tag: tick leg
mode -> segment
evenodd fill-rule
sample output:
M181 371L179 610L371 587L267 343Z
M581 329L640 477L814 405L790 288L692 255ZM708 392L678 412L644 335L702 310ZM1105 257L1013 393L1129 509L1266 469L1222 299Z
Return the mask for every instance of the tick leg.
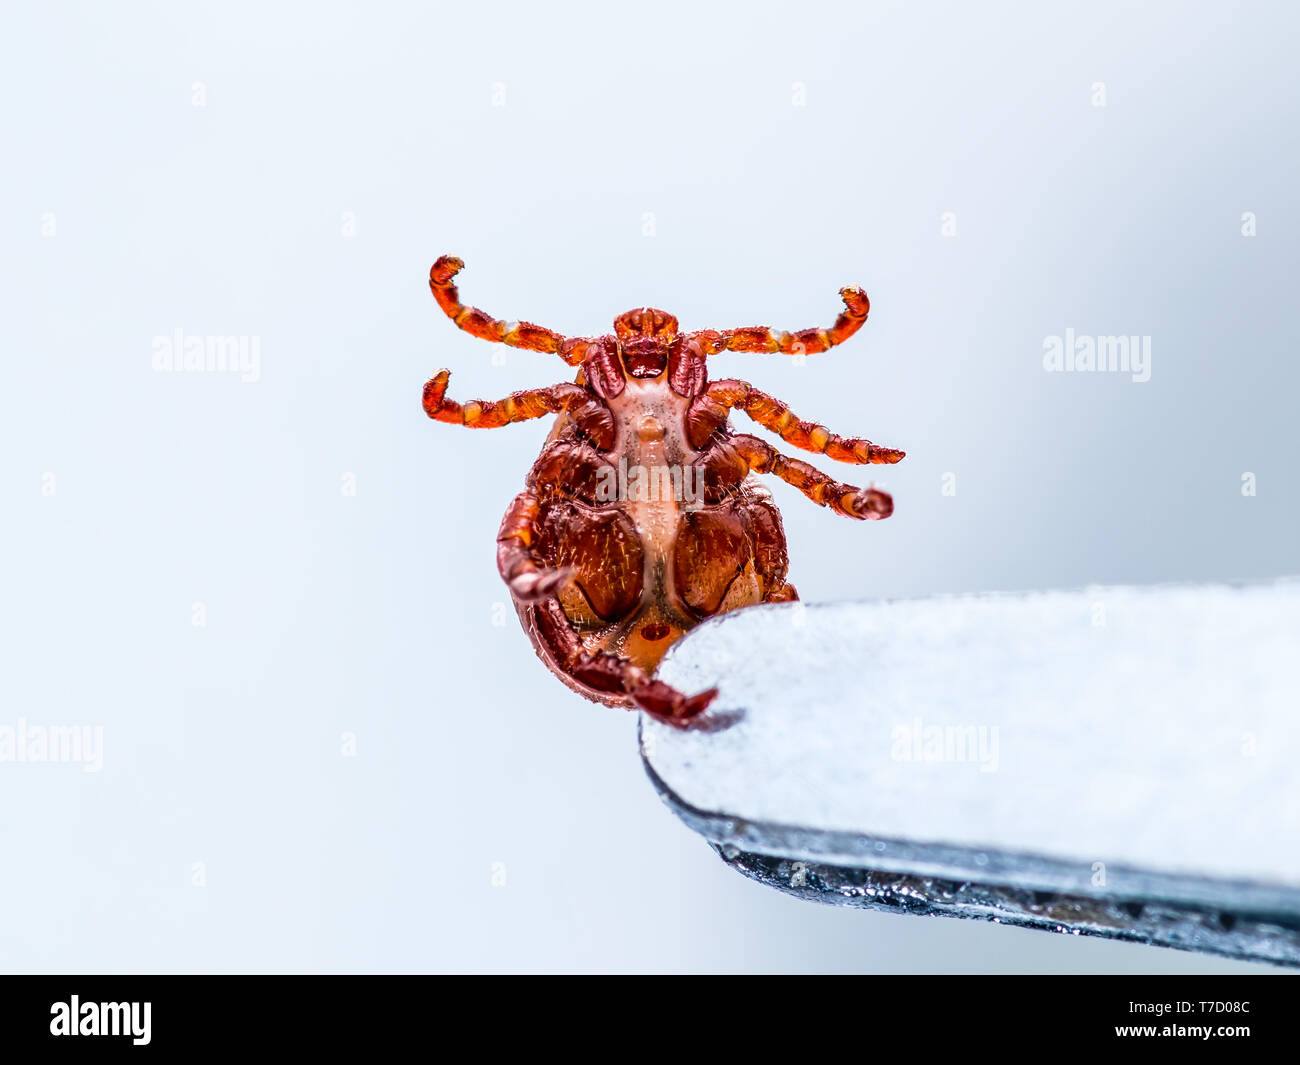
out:
M503 519L497 538L497 561L499 572L515 597L524 602L533 602L553 597L572 576L572 570L548 568L538 564L533 550L538 538L537 524L540 516L540 501L530 489L515 498Z
M845 516L861 520L877 520L889 517L893 510L892 496L874 487L863 489L837 482L808 463L787 457L759 438L746 435L736 435L727 440L730 445L748 464L750 469L758 473L771 473L798 489L812 501Z
M754 554L755 565L762 580L763 602L787 602L799 599L795 587L787 582L788 558L782 520L765 487L755 486L743 507Z
M837 461L855 464L894 464L906 456L904 451L877 445L860 438L846 438L832 433L824 426L799 419L785 403L760 391L744 381L728 379L711 382L704 395L727 408L742 410L760 425L780 435L785 442L803 450L826 455Z
M866 292L858 287L845 287L839 291L846 307L829 329L813 328L791 333L773 330L769 327L759 326L721 331L704 330L689 334L701 347L707 356L724 351L799 354L816 354L842 343L854 334L866 320L869 310L869 301Z
M451 380L451 372L440 368L424 387L424 412L435 421L447 421L453 425L465 425L472 429L498 429L504 425L588 406L592 397L585 389L567 382L544 389L517 391L503 399L478 399L462 404L447 398L447 382Z
M552 598L536 604L535 611L539 632L561 669L580 684L598 693L626 696L632 704L660 720L680 727L686 725L709 705L718 693L714 688L689 696L656 679L628 661L606 652L588 652L556 599Z
M459 258L444 255L435 262L430 273L430 288L439 305L459 328L481 339L523 349L558 355L571 365L581 363L588 341L584 338L567 338L551 330L526 322L507 322L495 319L479 309L461 304L453 278L465 265Z

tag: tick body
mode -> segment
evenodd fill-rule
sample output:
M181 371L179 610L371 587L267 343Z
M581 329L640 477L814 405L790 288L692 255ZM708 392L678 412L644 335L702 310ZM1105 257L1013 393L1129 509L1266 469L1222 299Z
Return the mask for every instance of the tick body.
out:
M832 327L784 334L764 327L682 333L674 316L648 307L620 314L609 336L570 338L528 323L506 323L461 303L453 278L464 266L459 259L443 255L432 267L429 286L442 309L460 328L483 339L557 356L578 369L575 382L515 393L502 400L458 403L447 397L449 371L441 370L424 386L423 409L434 420L476 428L493 428L553 414L557 420L520 493L508 508L497 537L497 565L539 657L567 685L595 702L642 709L673 724L686 725L708 706L716 689L687 696L652 675L669 646L700 621L745 606L798 599L787 577L788 560L781 518L759 476L770 473L793 485L812 501L848 517L868 520L889 517L894 504L886 492L839 483L805 462L788 457L760 438L734 432L728 414L738 409L795 447L851 464L897 463L904 452L831 433L825 427L800 420L783 403L738 380L708 381L706 358L722 351L816 354L849 338L866 319L870 303L861 288L841 289L845 308Z

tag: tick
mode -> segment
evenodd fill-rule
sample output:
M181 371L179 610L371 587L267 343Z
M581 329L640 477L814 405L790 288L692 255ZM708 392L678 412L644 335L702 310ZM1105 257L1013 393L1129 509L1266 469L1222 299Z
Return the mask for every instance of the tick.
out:
M556 421L520 492L505 513L497 538L497 565L537 655L566 685L595 702L643 710L671 724L686 725L711 703L717 688L687 696L652 675L667 649L686 632L707 618L754 604L795 601L781 516L758 475L771 473L840 515L863 521L890 517L894 503L885 491L839 483L806 462L788 457L762 439L733 431L728 414L739 410L792 446L849 464L893 464L905 457L903 451L840 435L796 417L784 403L737 379L708 380L706 357L725 351L798 354L820 353L851 338L867 318L870 303L863 289L848 286L839 292L845 307L830 328L786 333L764 327L680 332L675 316L653 308L632 309L616 317L612 335L570 338L526 322L503 322L461 302L454 280L465 264L458 258L443 255L430 270L430 288L439 305L460 329L484 340L557 356L577 370L576 381L513 393L503 400L459 403L446 396L450 373L442 369L424 386L423 409L434 420L483 430L555 414Z

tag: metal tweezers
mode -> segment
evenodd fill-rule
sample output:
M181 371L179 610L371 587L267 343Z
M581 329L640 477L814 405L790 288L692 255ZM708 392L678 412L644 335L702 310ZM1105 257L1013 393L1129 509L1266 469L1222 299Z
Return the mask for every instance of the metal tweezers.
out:
M658 676L687 693L718 685L720 695L698 726L681 730L642 717L640 739L645 770L669 807L740 873L803 899L905 913L975 918L1071 934L1086 934L1300 967L1300 579L1258 584L1122 587L828 605L779 604L728 613L693 630L666 657Z

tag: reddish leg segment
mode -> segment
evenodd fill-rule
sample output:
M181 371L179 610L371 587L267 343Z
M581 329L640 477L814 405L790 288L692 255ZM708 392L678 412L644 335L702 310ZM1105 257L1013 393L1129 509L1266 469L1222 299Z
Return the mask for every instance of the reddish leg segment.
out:
M856 464L894 464L906 456L904 451L876 445L862 438L846 438L830 432L825 426L798 419L785 403L760 391L744 381L728 379L711 382L704 395L725 407L742 410L760 425L778 434L787 443L806 451L822 454L837 461Z
M494 318L479 309L461 304L453 278L465 265L459 258L444 255L435 262L430 273L430 288L440 307L461 329L479 338L522 349L560 355L570 365L581 363L588 341L584 338L567 338L551 330L526 322L505 322Z
M746 435L734 435L727 442L748 464L750 469L758 473L772 473L801 491L807 498L842 515L861 520L877 520L889 517L893 509L893 500L886 492L873 488L862 489L835 481L808 463L787 457L759 438Z
M866 320L869 310L869 301L865 291L857 287L845 287L839 293L846 306L830 329L813 328L791 333L773 330L769 327L760 326L721 331L704 330L689 334L701 347L707 356L724 351L799 354L813 354L822 352L845 341L855 333Z
M783 525L780 514L764 488L761 497L757 490L751 493L745 506L756 566L763 581L763 602L781 602L797 600L798 596L794 587L785 580L788 570L788 560Z
M595 400L587 390L574 383L561 383L545 388L517 392L500 401L475 400L463 405L446 397L450 374L445 368L426 383L423 395L423 406L427 415L434 420L474 428L498 428L514 423L562 412L570 413L583 432L600 448L605 449L612 445L614 430L613 418L607 407Z
M580 684L606 695L625 695L636 706L660 720L683 727L709 706L717 694L716 687L690 697L653 677L628 661L608 653L587 651L557 599L551 598L534 604L533 611L539 633L561 670Z
M572 570L547 568L538 564L533 550L538 540L537 522L540 515L540 502L531 490L527 490L515 498L503 519L497 538L497 563L500 574L515 597L524 602L534 602L552 597L572 576Z

